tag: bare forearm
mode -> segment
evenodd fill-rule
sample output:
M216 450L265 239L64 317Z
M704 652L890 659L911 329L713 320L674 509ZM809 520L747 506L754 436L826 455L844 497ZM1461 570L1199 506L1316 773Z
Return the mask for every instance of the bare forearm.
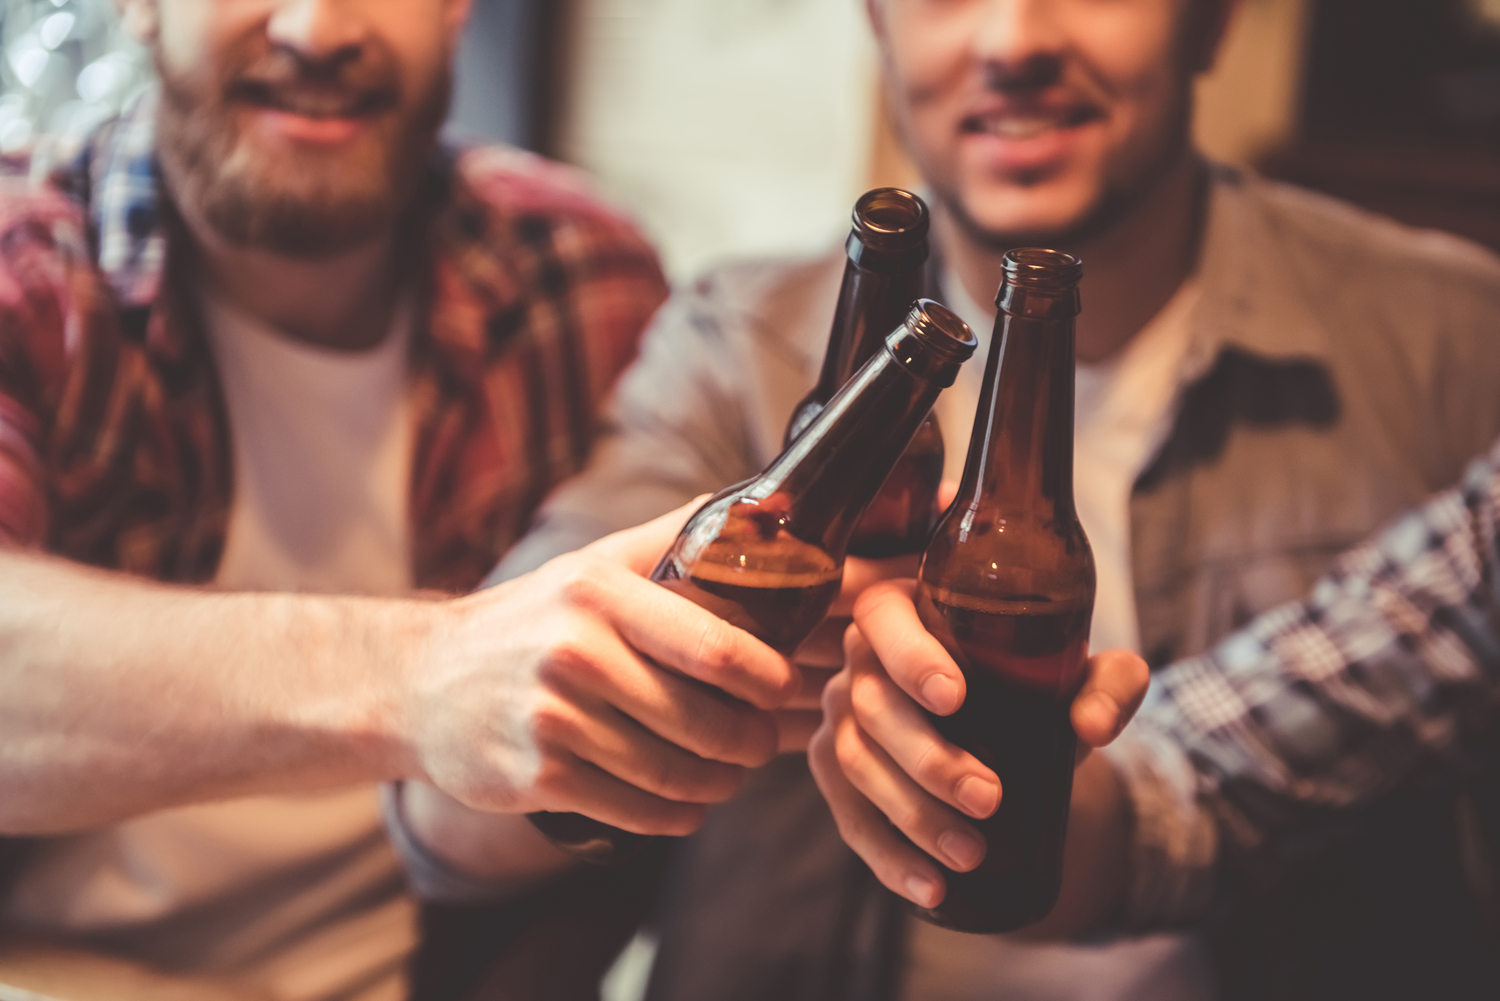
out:
M0 832L49 833L80 829L157 808L207 799L396 777L408 768L401 736L400 655L422 641L422 620L416 603L266 594L227 594L158 585L43 557L0 552Z

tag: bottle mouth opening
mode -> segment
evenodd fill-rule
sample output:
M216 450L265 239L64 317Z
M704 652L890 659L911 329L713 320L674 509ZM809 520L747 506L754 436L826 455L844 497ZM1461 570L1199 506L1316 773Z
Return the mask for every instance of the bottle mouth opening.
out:
M911 248L925 240L929 227L929 211L923 200L916 195L903 189L888 187L872 189L860 197L856 203L852 214L854 227L868 247L882 251L893 251Z
M1026 247L1013 249L1006 252L1003 259L1004 282L1011 285L1065 290L1077 284L1082 276L1082 263L1077 257L1060 251L1043 248Z
M935 300L923 298L916 301L908 315L907 324L913 332L936 351L947 357L965 360L971 356L977 347L977 338L967 324L948 308Z

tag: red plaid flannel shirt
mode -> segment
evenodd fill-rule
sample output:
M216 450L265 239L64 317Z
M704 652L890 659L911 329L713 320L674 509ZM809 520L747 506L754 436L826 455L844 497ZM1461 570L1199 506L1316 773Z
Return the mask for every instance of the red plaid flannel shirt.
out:
M36 547L82 562L170 581L211 580L221 555L232 493L232 460L223 399L182 264L190 248L155 182L152 129L155 105L148 100L95 135L75 162L39 184L20 178L0 180L0 543ZM421 302L410 361L417 425L411 488L415 579L420 588L472 589L525 529L541 497L584 462L597 421L598 406L621 369L634 357L640 332L668 290L654 253L626 219L600 205L569 169L508 148L476 148L441 156L425 195L427 255L416 281Z

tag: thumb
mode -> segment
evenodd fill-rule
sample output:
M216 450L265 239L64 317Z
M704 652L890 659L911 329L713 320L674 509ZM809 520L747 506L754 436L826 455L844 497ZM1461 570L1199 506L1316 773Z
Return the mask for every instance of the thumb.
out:
M593 553L625 566L633 572L643 576L650 574L689 518L711 495L703 494L681 507L634 528L623 530L602 538L586 547L584 551Z

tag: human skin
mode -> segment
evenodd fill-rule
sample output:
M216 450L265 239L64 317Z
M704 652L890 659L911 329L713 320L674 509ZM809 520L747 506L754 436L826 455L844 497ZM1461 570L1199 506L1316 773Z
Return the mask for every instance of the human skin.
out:
M809 765L844 838L886 887L923 907L936 907L946 894L946 883L933 857L959 872L970 871L982 861L986 848L982 835L967 821L990 816L1004 794L997 775L971 755L943 739L921 710L948 716L962 704L966 691L964 675L940 643L922 628L913 601L915 581L895 580L875 585L860 596L846 641L846 667L824 688L824 721L809 746ZM1031 934L1067 934L1092 926L1110 909L1120 892L1126 872L1125 802L1111 766L1088 752L1115 739L1132 717L1146 694L1150 672L1141 657L1117 649L1090 657L1086 680L1071 706L1071 720L1080 745L1065 854L1064 883L1057 907ZM918 850L893 833L892 824L912 839Z
M1210 66L1234 3L1229 0L866 0L898 132L934 196L934 235L945 259L976 303L993 303L1005 249L1041 244L1073 253L1086 262L1081 292L1086 307L1076 326L1079 360L1096 362L1112 355L1164 305L1191 270L1197 243L1199 165L1188 134L1194 76Z
M195 278L205 289L291 336L336 348L368 348L385 335L400 283L399 230L420 168L430 157L439 120L429 122L431 101L445 99L452 58L469 8L467 0L119 0L126 24L150 48L175 103L164 99L163 139L187 139L206 131L219 138L212 163L197 166L173 145L163 145L160 157L167 188L198 252ZM322 253L294 253L263 240L247 242L212 225L213 207L236 180L253 203L287 205L287 215L302 213L333 226L348 222L327 205L344 199L371 221Z
M83 830L166 807L225 798L403 779L431 785L456 804L514 819L516 836L486 850L486 874L519 884L567 864L518 816L532 810L580 811L640 833L685 834L698 827L708 805L734 794L746 769L767 762L776 750L775 709L788 701L801 684L795 667L757 640L646 578L690 512L691 505L639 528L609 537L500 587L458 599L435 600L231 593L156 584L10 548L0 557L0 834L47 835ZM738 702L714 696L699 680L731 694ZM463 840L436 846L462 856Z

